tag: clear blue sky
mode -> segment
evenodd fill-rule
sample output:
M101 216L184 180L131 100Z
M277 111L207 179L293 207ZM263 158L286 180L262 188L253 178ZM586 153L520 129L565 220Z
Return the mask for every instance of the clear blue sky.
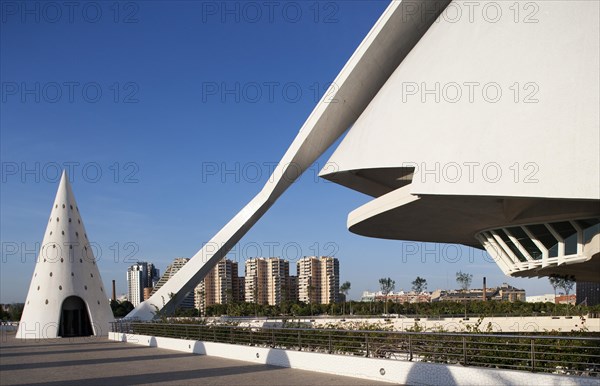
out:
M0 302L24 302L34 266L35 250L41 241L58 183L58 166L70 169L75 194L91 241L96 245L101 273L106 287L116 278L119 295L126 290L126 267L137 260L154 262L162 271L174 257L190 257L260 190L273 166L280 159L320 97L388 4L385 0L325 2L221 2L165 1L77 3L1 2L0 71L2 94L0 119L2 172L0 218L2 250ZM393 277L397 289L407 289L417 275L427 278L429 290L456 286L454 275L459 269L473 274L475 288L486 275L490 286L506 281L533 294L553 292L546 279L513 279L506 276L478 250L447 246L372 239L351 234L344 225L349 211L368 201L369 197L314 177L330 155L330 151L293 186L242 240L231 257L243 262L247 257L276 255L294 260L302 255L333 254L340 259L341 279L352 282L351 298L358 298L363 290L376 290L379 277Z

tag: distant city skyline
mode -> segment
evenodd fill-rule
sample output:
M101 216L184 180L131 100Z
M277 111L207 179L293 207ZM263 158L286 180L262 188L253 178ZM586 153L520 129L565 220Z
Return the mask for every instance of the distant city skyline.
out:
M323 277L323 282L327 289L322 290L327 298L335 287L340 296L339 287L341 282L339 278L339 258L307 256L294 264L278 257L253 257L246 260L244 266L225 257L196 288L194 292L194 304L196 308L200 307L204 310L212 304L226 304L229 295L236 301L255 302L251 291L254 279L250 278L249 285L245 285L248 274L252 276L256 275L257 280L265 285L263 294L259 296L259 303L276 305L280 302L274 298L274 293L280 293L281 289L277 290L272 289L274 284L273 280L292 279L288 286L293 284L296 289L292 300L308 302L309 292L306 288L299 290L299 285L309 286L308 276L298 279L299 271L305 271L305 275L310 275L313 271L318 270L318 282L322 279L321 272L326 272L327 266L338 271L335 281L329 281ZM407 296L407 301L412 302L417 294L412 290L413 282L402 287L402 283L397 283L398 287L388 294L390 299L394 296ZM347 300L366 301L372 301L378 296L383 296L380 288L374 290L356 289L361 295L355 299ZM454 284L446 288L438 288L425 290L421 293L429 295L418 301L428 301L435 292L459 292L458 285L455 280ZM173 274L169 268L175 266L180 268L188 258L176 258L166 268L161 285ZM513 288L509 283L511 278L501 283L492 283L487 289L498 290L504 287ZM469 292L481 291L483 282L470 284ZM128 268L145 264L149 267L154 265L150 262L139 262ZM545 294L530 296L534 298L545 299ZM256 268L260 270L260 275L256 272ZM243 288L239 288L240 280ZM127 300L132 301L128 294ZM321 303L320 297L316 302ZM244 296L245 291L249 294ZM297 267L292 270L293 265ZM322 261L323 268L320 267Z

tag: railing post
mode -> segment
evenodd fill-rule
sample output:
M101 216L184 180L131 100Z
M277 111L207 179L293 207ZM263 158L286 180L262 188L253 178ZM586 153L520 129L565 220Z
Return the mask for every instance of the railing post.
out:
M189 339L188 327L189 326L185 325L185 339Z
M250 345L253 345L253 331L251 327L250 330Z
M408 339L409 355L409 361L412 361L413 357L412 346L412 335L408 335Z
M535 341L532 337L531 342L531 370L532 372L535 371Z
M274 349L275 345L275 331L274 329L270 332L272 332L272 346Z
M462 364L466 366L468 364L467 357L467 350L466 337L464 336L462 337L463 349L463 359L464 363Z
M298 339L299 351L302 351L301 334L301 332L299 329L298 332Z
M369 342L368 335L369 334L365 333L366 350L366 357L369 357Z
M332 341L331 330L329 333L328 339L329 337L329 348L328 352L331 354L333 350L332 349Z

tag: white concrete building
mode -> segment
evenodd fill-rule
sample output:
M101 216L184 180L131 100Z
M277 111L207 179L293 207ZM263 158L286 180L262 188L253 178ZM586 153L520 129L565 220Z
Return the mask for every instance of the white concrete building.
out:
M129 267L127 273L128 299L134 306L136 306L145 300L144 290L151 291L156 283L157 284L160 278L159 271L152 263L144 262L138 262Z
M534 303L539 302L548 302L555 303L555 295L553 294L546 294L542 295L526 296L526 302Z
M573 275L579 280L600 280L600 236L599 229L600 204L599 54L600 48L599 1L553 1L540 3L538 22L524 23L505 16L493 22L482 19L474 23L467 16L450 23L446 18L463 3L453 2L428 29L393 72L352 126L328 162L337 167L324 169L321 174L325 178L373 197L371 201L351 212L348 217L348 227L353 233L378 238L461 244L487 250L506 275L532 277L554 274ZM510 15L512 2L492 3L505 15ZM401 4L395 12L403 12Z
M66 172L63 172L48 222L34 271L22 316L16 337L26 339L40 339L77 336L103 336L108 334L109 323L114 319L91 246L76 202Z
M147 265L136 263L128 268L127 274L128 296L128 300L135 306L139 305L144 299L143 291L144 289L144 280L147 275Z

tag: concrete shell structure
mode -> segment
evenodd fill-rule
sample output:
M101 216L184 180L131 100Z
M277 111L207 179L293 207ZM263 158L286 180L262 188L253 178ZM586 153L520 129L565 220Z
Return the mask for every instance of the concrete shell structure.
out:
M372 201L350 213L347 226L353 233L381 238L463 244L486 249L506 274L516 276L574 275L578 280L600 280L600 203L600 40L599 1L553 1L536 4L535 18L515 21L513 3L492 1L475 22L468 17L449 19L463 3L451 5L400 64L350 130L328 162L336 168L322 171L323 177L374 197Z
M40 339L73 336L107 336L113 316L88 237L66 173L63 172L34 271L22 316L16 337L26 339Z
M406 240L447 242L487 249L507 275L524 276L559 274L575 275L578 280L600 281L600 239L597 222L600 217L599 1L561 1L523 4L511 2L464 2L440 0L393 1L334 80L333 85L312 112L261 192L241 211L164 286L163 290L135 309L129 316L150 319L154 307L162 307L159 295L186 293L229 251L278 198L347 128L351 129L322 172L321 176L376 198L350 214L347 223L352 232L373 237ZM179 299L177 294L167 306L172 309Z

